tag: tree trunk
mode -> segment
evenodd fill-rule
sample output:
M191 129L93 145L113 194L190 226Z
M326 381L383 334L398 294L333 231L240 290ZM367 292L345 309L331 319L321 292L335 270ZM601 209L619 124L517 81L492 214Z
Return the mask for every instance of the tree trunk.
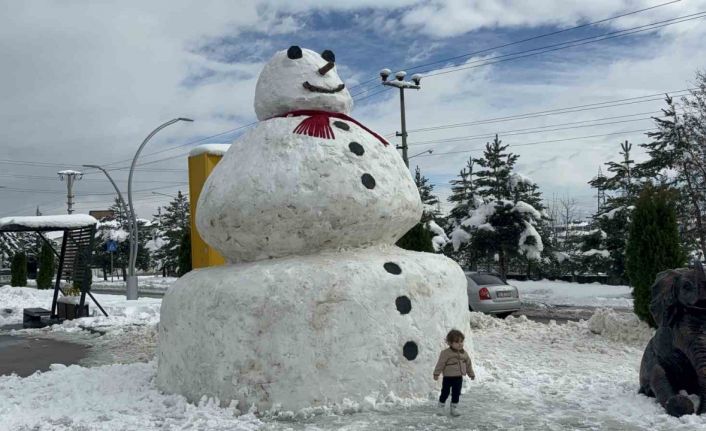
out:
M108 280L107 275L107 270L105 265L103 265L102 268L103 277L104 281L106 281Z
M127 272L126 267L122 266L121 269L122 273L123 281L127 282Z

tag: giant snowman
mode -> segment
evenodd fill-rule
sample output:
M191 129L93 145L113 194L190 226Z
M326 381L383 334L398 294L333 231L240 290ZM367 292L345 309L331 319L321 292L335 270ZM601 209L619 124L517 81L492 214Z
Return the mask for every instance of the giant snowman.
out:
M424 396L435 387L431 375L446 333L453 328L465 331L469 328L465 277L459 265L441 255L406 251L393 244L421 218L422 206L416 186L394 146L349 116L353 100L336 72L334 54L328 50L320 54L294 46L275 54L262 70L256 87L255 110L260 121L254 129L235 141L206 182L197 205L196 225L204 240L227 258L228 265L194 270L178 280L163 298L159 335L157 384L164 390L198 401L202 396L217 397L224 405L236 400L240 408L297 410L309 406L337 404L346 399L355 401L371 395Z

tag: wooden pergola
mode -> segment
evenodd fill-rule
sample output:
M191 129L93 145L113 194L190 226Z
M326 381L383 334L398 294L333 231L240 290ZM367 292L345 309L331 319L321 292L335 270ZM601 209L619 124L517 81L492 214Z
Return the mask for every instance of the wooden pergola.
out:
M54 288L51 310L39 308L24 309L25 318L40 320L42 316L48 316L51 321L58 321L57 304L59 291L65 296L67 295L61 287L62 278L80 283L81 287L79 310L84 310L87 294L106 317L108 315L90 291L90 283L83 283L84 280L88 280L91 275L91 260L96 230L97 220L91 216L83 214L74 214L70 215L8 217L0 218L0 235L11 232L34 232L48 245L57 257L59 261ZM52 243L45 237L44 233L58 231L63 232L61 250L57 251Z

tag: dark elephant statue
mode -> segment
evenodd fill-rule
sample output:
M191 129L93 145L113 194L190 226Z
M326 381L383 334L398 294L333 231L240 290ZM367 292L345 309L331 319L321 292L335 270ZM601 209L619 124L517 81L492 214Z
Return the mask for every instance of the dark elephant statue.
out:
M655 334L646 347L642 360L640 372L640 393L656 398L669 414L676 417L695 413L700 414L706 410L706 275L700 261L694 268L663 271L658 275L655 283L652 287L652 300L650 304L650 311L658 326ZM679 392L699 395L698 411L691 399Z

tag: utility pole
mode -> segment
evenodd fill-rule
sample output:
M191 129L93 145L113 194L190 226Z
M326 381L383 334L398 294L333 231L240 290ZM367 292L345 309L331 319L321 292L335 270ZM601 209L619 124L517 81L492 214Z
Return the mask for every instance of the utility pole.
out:
M66 179L67 187L67 210L68 214L73 214L73 198L74 200L73 188L74 182L82 179L83 173L78 171L70 170L64 170L57 173L61 181L65 181L63 180Z
M401 132L397 132L395 135L401 137L402 145L396 148L402 150L402 157L406 166L409 167L408 148L407 142L406 121L405 112L404 89L414 89L419 90L420 88L421 74L414 74L412 77L412 81L405 81L406 72L402 71L397 72L395 75L396 80L392 81L387 80L392 71L386 68L380 71L380 75L382 80L382 85L395 87L399 89L400 93L401 125Z
M602 208L604 208L606 200L605 189L603 183L605 177L603 174L600 165L598 169L598 174L596 178L596 183L598 184L597 189L597 213L595 214L600 214Z

